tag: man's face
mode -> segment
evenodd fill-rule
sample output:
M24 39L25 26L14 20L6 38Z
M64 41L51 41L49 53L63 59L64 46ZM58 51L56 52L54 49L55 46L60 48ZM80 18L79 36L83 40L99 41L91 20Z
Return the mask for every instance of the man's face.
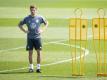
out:
M31 15L35 15L37 13L37 9L33 8L30 9Z

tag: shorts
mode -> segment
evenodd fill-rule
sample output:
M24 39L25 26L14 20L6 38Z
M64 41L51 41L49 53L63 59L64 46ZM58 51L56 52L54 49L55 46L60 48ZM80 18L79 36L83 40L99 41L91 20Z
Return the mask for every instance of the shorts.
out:
M26 50L28 50L26 51L33 50L34 47L35 49L36 50L42 50L42 47L41 38L33 39L29 39L28 37L27 42Z

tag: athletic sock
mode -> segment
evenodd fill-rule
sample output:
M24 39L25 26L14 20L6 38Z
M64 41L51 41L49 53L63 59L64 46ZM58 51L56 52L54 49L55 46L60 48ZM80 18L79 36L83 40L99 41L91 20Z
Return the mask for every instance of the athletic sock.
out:
M37 64L37 69L40 69L40 64Z
M34 69L34 68L33 64L30 64L29 67L29 69Z

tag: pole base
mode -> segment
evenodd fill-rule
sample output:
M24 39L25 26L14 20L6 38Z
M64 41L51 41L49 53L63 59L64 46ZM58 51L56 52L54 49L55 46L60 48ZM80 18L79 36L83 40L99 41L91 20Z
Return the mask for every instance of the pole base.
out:
M97 73L97 76L100 77L107 77L107 74L103 73Z

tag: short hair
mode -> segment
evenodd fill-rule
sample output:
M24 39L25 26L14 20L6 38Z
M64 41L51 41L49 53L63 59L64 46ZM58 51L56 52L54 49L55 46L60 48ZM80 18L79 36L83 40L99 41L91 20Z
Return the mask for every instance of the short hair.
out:
M30 9L33 8L37 9L37 6L31 5L30 4Z

